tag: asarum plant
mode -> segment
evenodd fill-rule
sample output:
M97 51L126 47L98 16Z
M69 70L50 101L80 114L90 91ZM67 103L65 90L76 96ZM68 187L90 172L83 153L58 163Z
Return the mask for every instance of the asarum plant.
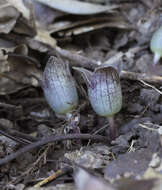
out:
M73 67L73 68L81 73L86 82L88 90L88 94L91 105L94 110L98 115L102 116L107 117L110 125L110 139L113 140L116 138L117 134L117 129L115 123L114 125L114 120L113 116L118 112L119 112L122 106L122 95L120 81L119 75L116 69L112 67L101 67L97 68L94 72L92 72L86 69L77 67Z
M62 115L69 113L75 109L77 107L78 103L78 96L75 84L75 81L71 74L69 67L69 65L65 63L60 59L57 58L53 56L51 56L48 61L45 68L43 75L42 84L45 97L47 101L50 106L55 112L57 114L64 114Z

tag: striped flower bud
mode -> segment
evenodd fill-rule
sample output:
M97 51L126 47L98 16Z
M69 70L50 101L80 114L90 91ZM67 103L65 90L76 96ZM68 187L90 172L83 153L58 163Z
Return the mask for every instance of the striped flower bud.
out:
M116 113L119 112L122 106L122 96L120 82L119 76L117 72L114 68L110 67L104 68L99 68L94 72L93 73L87 70L82 68L77 68L75 67L73 68L81 72L83 76L86 81L88 89L88 93L90 102L94 110L98 115L107 117L112 116Z
M78 96L75 84L75 81L71 74L69 67L69 65L65 63L60 59L57 58L53 56L51 56L48 61L45 68L43 75L43 79L42 81L44 94L47 101L51 108L58 114L65 114L70 112L76 108L78 104Z
M108 117L110 124L110 132L111 139L114 139L116 136L113 119L112 120L113 115L120 111L120 110L122 106L122 95L120 81L118 73L115 68L109 67L102 67L98 68L93 72L91 72L85 69L81 68L74 67L74 69L80 71L82 75L86 82L88 89L88 94L91 105L96 113L101 116Z

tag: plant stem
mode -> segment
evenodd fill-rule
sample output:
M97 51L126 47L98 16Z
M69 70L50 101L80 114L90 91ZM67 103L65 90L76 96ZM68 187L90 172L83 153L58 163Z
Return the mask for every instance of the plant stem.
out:
M108 117L109 127L110 140L112 141L113 140L117 137L118 134L116 126L114 121L114 117L112 116L110 117Z

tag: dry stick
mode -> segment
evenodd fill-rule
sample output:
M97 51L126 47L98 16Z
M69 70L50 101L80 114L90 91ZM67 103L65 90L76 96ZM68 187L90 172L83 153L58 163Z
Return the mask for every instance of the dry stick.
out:
M69 51L61 48L57 46L55 50L56 50L56 52L60 54L62 56L69 59L70 60L75 62L76 64L76 66L82 66L86 68L93 69L97 67L98 65L99 67L99 63L95 60L88 58L78 54L79 53Z
M41 187L41 186L46 184L53 180L58 176L62 174L63 174L62 170L60 169L53 174L43 180L33 186L36 188Z
M153 89L157 92L162 95L162 91L158 90L156 87L151 85L147 83L142 80L139 81L144 84L144 85L149 87Z
M76 66L81 66L90 69L96 69L94 68L98 67L103 65L95 60L85 57L82 55L77 54L76 52L72 52L61 48L57 46L55 50L58 53L62 56L70 60L75 62ZM142 80L146 82L157 84L162 84L162 77L157 75L152 75L145 73L139 73L131 72L123 70L122 70L120 74L120 77L124 79L135 80Z
M69 172L72 172L72 167L66 167L62 168L58 170L53 174L43 180L33 186L36 188L37 186L37 188L42 186L52 181L58 177L63 175Z
M121 74L121 78L125 79L136 80L140 81L142 80L146 82L158 84L162 84L162 77L160 76L154 75L150 75L146 73L140 73L130 72L122 70Z
M88 139L94 140L98 140L103 142L107 142L109 143L107 138L100 135L81 134L69 134L67 135L54 136L46 137L46 138L41 140L37 142L35 142L26 146L14 153L9 155L2 159L0 159L0 165L1 165L5 164L19 156L24 153L35 148L46 144L49 143L53 142L66 140L79 139L90 140Z
M11 137L11 135L17 138L24 140L24 143L25 141L28 145L29 144L33 142L35 142L42 139L40 138L34 137L28 134L23 133L15 130L12 130L8 131L8 133Z
M30 143L28 141L27 143L24 139L20 139L16 137L12 136L6 132L0 129L0 134L10 139L11 139L16 142L21 144L26 145Z
M17 142L25 145L29 144L33 142L35 142L41 139L39 138L30 136L30 135L24 133L11 129L8 128L4 125L0 124L0 134L1 134Z
M30 167L22 173L21 174L21 175L16 178L15 178L12 180L11 180L9 184L17 184L21 181L23 177L30 174L31 172L32 174L32 172L35 168L35 166L39 164L42 159L44 159L44 156L45 158L49 149L50 145L48 145L46 149L45 147L45 149L37 159L37 160L33 162L35 163L32 163Z

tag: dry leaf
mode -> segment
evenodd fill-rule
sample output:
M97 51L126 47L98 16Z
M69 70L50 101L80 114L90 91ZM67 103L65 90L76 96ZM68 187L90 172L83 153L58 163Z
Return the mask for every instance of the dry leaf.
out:
M152 155L157 151L159 147L159 143L160 139L158 134L155 132L145 131L145 139L141 139L144 144L142 145L145 146L147 146L147 148L142 148L139 150L133 152L129 152L121 155L119 155L117 159L109 163L105 171L105 178L111 179L115 179L120 176L128 176L133 178L137 178L142 177L148 168L152 158Z
M38 2L34 0L24 0L24 3L26 7L30 8L29 3L30 2L32 3L34 10L35 19L39 22L39 26L42 27L42 26L47 28L48 26L49 28L49 24L51 24L54 20L56 18L59 16L66 14L59 11L57 11L51 8L50 7Z
M8 33L12 30L16 23L16 21L20 14L19 13L15 8L7 4L3 4L5 5L0 5L0 33Z
M117 180L117 184L118 190L161 190L162 186L162 180L158 179L157 179L151 178L153 179L145 180L138 180L124 179L120 179L118 182Z
M16 8L25 18L29 20L30 16L30 12L24 5L23 1L21 0L7 0L9 4Z
M35 0L57 10L72 14L81 15L88 15L102 13L108 11L108 12L112 12L112 10L119 7L120 6L114 5L104 6L96 4L89 3L85 2L81 2L76 0L61 0L63 1L57 0Z
M56 42L54 38L51 37L49 32L44 30L45 31L41 30L39 30L38 29L37 34L34 39L37 41L38 41L45 44L49 45L54 48L56 46Z
M34 78L30 78L32 74L32 76L37 76L35 77L39 78L41 77L41 73L37 68L35 64L28 64L28 61L25 56L26 54L27 56L28 52L27 46L23 45L19 45L21 46L18 46L10 48L1 48L0 55L1 64L0 71L0 76L1 80L0 87L0 94L3 95L10 94L19 90L22 89L28 85L32 85L37 86L39 85L37 80ZM16 56L16 55L20 55L21 56ZM13 53L13 54L11 53L12 51ZM7 53L8 55L5 54Z

